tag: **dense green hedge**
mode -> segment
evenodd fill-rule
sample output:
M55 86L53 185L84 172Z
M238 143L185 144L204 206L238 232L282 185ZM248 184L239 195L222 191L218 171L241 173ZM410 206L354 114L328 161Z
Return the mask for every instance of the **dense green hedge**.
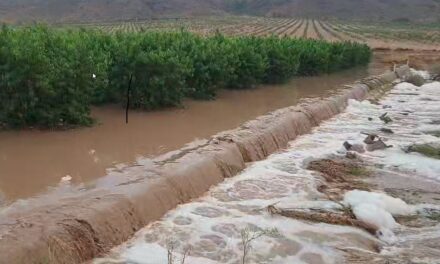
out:
M244 89L262 83L279 83L298 75L312 75L331 72L367 63L370 59L371 51L367 46L350 42L340 43L330 43L322 41L271 37L266 38L248 37L225 37L221 35L202 37L186 32L160 32L120 33L113 35L91 30L64 30L38 26L11 28L4 26L0 32L0 127L24 127L28 126L49 127L62 127L76 125L88 125L92 121L89 114L91 105L115 102L125 104L127 99L127 88L131 78L130 108L156 109L163 107L179 105L184 97L203 99L214 98L219 88Z

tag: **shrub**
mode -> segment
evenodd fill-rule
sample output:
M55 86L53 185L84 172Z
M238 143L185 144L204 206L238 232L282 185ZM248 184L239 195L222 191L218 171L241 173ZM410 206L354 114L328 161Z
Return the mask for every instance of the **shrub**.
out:
M174 106L179 105L184 94L185 78L189 70L188 63L181 59L176 52L171 49L162 48L153 40L158 39L156 34L152 35L141 35L123 34L118 37L113 47L111 65L109 71L110 94L108 97L115 101L126 103L126 96L130 78L132 77L130 99L130 107L146 109L150 110L162 107Z
M269 83L280 83L285 81L297 74L299 68L300 62L300 58L298 53L296 52L295 47L297 45L297 41L286 38L271 37L262 41L261 49L261 53L265 53L268 60L268 66L264 76L264 82Z
M186 52L187 59L191 61L190 65L191 69L190 74L187 79L186 95L196 99L213 99L215 96L218 89L225 86L230 72L229 57L224 51L225 40L223 36L217 35L216 37L208 39L204 39L200 37L195 37L191 47L187 53Z
M223 52L228 58L228 66L230 70L229 76L227 82L227 88L236 89L242 89L251 87L262 82L266 71L268 67L268 60L266 56L260 53L257 46L258 42L255 37L239 37L227 40L224 46Z

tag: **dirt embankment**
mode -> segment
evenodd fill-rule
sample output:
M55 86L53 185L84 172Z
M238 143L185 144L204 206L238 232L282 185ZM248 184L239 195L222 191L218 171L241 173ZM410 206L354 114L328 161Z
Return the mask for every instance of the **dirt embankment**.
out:
M37 206L7 209L0 213L0 263L80 263L100 255L126 240L142 227L150 222L158 219L171 209L180 204L200 196L212 186L219 183L224 179L235 175L245 168L246 162L258 161L287 146L288 142L309 131L323 121L343 111L349 99L363 100L369 91L379 91L391 86L392 82L398 78L404 78L409 72L409 67L402 67L393 72L365 79L349 86L336 95L317 102L281 109L246 123L237 129L220 133L207 140L191 144L180 150L166 154L154 160L153 164L139 164L121 171L121 182L112 188L86 189L75 195L52 202L44 202Z
M428 70L434 73L440 73L440 52L438 51L407 50L403 49L399 49L395 50L375 50L374 55L373 64L384 65L390 69L392 69L395 65L408 64L410 67L422 70Z

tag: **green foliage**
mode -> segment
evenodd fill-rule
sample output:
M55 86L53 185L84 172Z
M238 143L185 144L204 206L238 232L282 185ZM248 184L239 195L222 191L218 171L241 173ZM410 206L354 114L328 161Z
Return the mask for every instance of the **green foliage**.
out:
M228 65L230 72L227 82L227 88L240 89L248 88L262 82L266 71L268 67L268 58L260 52L257 45L260 44L255 37L237 37L239 38L225 39L225 46L224 50L228 57Z
M267 68L264 75L264 82L269 83L278 83L283 82L296 75L300 64L298 51L296 53L296 45L297 41L292 39L284 38L280 38L272 36L272 37L265 39L259 39L260 45L260 54L264 54L267 59L268 63Z
M190 74L190 66L188 60L184 57L180 57L176 49L171 47L172 43L171 35L166 35L158 33L152 33L150 34L122 34L118 35L113 47L112 56L113 59L109 68L109 79L110 85L108 98L112 101L117 101L126 103L126 95L129 83L129 79L132 77L130 97L130 108L155 109L162 107L173 106L179 105L184 94L186 77Z
M193 36L186 39L190 44L186 51L187 52L180 52L181 55L185 54L185 55L190 62L191 72L187 79L186 95L196 99L213 99L215 96L218 89L225 86L228 77L231 72L228 64L231 54L225 54L225 44L224 37L220 35L215 36L215 37L207 39L201 37Z
M426 133L433 136L438 137L440 138L440 130L436 130L427 132Z
M349 169L349 173L354 176L367 176L371 173L370 172L367 168L361 167L352 167L350 168Z
M48 127L72 125L87 125L92 122L89 116L90 88L94 86L92 75L94 71L93 54L87 46L85 32L72 32L62 33L48 29L44 27L37 26L16 30L3 27L0 33L0 103L0 124L15 127L30 126L34 125Z
M62 127L76 125L89 125L92 121L89 114L91 105L114 102L126 105L128 84L131 77L130 108L153 109L180 105L183 98L212 99L219 88L244 89L262 83L280 83L298 75L311 75L335 71L362 64L366 64L369 60L371 52L367 46L354 43L330 43L321 41L270 37L266 38L250 37L225 37L219 34L209 37L202 37L186 32L148 32L107 34L100 31L55 29L39 25L30 27L14 28L3 27L0 32L0 127Z
M297 54L298 53L300 57L300 66L298 70L299 75L315 75L323 73L328 73L349 68L354 66L367 64L370 60L371 54L371 50L367 45L350 42L343 42L331 43L320 40L305 40L298 40Z
M434 144L416 144L408 147L408 152L416 152L435 159L440 159L440 146L438 146Z

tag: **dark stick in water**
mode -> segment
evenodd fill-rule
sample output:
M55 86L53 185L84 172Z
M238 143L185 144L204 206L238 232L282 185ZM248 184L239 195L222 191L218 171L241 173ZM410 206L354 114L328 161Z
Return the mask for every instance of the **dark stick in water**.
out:
M133 76L131 73L130 77L127 91L127 96L126 113L126 124L128 124L128 115L130 100L130 95L131 85Z

